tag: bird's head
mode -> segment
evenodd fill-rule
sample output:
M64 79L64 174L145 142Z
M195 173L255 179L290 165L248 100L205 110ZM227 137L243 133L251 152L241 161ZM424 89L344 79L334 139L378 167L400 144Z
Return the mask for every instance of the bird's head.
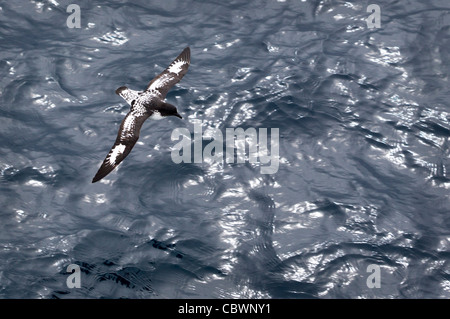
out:
M182 118L182 117L178 112L176 107L175 106L168 103L164 103L160 108L159 111L162 116L175 116L180 118L181 120Z

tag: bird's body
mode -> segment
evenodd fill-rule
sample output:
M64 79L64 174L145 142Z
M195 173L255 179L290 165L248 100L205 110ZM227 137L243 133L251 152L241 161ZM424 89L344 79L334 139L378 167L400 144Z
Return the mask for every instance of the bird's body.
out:
M130 106L130 111L122 121L115 143L106 157L97 173L91 182L95 183L110 173L129 153L138 140L141 127L145 120L149 118L157 120L169 116L176 116L181 118L177 111L176 107L168 103L163 102L170 88L180 81L187 71L190 63L190 50L188 46L167 68L150 82L145 91L141 92L132 90L124 86L117 89L116 93L126 100Z

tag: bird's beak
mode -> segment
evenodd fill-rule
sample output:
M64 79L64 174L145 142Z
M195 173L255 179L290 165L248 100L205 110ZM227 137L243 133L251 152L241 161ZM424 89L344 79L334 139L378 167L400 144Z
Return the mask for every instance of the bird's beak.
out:
M178 118L182 119L182 116L178 113L176 113L175 116L180 117Z

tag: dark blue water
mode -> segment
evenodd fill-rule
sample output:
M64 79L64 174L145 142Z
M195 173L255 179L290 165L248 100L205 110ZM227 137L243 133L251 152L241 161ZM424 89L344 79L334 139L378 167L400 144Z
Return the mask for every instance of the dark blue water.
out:
M0 1L0 298L450 298L450 109L449 105L450 5L447 1L376 1L381 10L381 28L367 28L369 1L158 1L80 1L81 28L67 28L67 6L75 1ZM190 72L168 94L167 101L177 106L183 120L174 117L144 124L139 141L127 159L100 183L90 183L115 139L120 122L130 108L114 91L123 84L140 91L187 46L191 48ZM173 129L186 127L191 133L199 122L204 129L253 128L279 129L279 170L273 174L261 174L259 163L174 163L171 158ZM67 267L73 263L81 268L81 288L67 287ZM368 282L373 279L380 287L371 288Z

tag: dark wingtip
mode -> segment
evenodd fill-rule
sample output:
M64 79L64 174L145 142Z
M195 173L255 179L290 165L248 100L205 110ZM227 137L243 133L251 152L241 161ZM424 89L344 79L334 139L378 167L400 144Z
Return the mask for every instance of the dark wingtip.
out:
M97 174L92 180L92 183L95 183L101 179L103 177L99 177Z
M189 46L185 48L179 56L179 58L184 59L182 60L186 61L190 62L190 48Z
M102 164L98 171L94 177L92 181L92 183L94 183L102 179L112 171L114 167L112 169L104 168L106 167Z

